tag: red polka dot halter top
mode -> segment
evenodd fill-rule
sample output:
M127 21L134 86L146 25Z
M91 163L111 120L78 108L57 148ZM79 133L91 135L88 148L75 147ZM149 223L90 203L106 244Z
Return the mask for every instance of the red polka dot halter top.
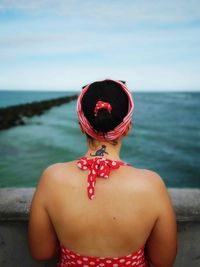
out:
M81 157L77 163L77 165L80 169L85 170L89 170L88 177L88 183L87 190L89 199L93 200L95 193L95 188L96 178L98 177L107 179L108 177L109 179L110 170L113 169L117 169L121 166L123 165L127 165L129 164L119 161L118 161L107 159L101 157L97 157L93 158Z
M69 250L62 246L61 247L61 259L59 263L58 262L57 267L133 267L131 266L140 267L150 267L146 259L145 258L144 252L144 248L142 248L136 252L132 254L130 254L126 256L111 258L97 257L90 257L81 255L77 253L75 253Z

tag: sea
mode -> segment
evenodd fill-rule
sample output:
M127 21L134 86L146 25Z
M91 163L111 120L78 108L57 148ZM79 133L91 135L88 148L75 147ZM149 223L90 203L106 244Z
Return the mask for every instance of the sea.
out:
M133 95L135 106L133 117L133 127L131 132L128 137L124 139L121 154L121 159L131 164L137 168L153 170L161 176L168 187L185 188L200 188L200 92L135 92ZM52 164L59 162L65 162L77 159L86 153L86 147L85 136L80 132L76 112L76 100L58 107L54 107L39 116L34 116L26 120L26 124L0 131L0 187L29 187L36 186L43 171ZM0 90L0 107L4 107L56 98L75 94L77 92L19 91L6 91Z

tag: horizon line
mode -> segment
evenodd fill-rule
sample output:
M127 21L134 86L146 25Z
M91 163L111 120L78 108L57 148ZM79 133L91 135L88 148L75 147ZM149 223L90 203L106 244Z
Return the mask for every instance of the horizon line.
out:
M13 88L3 88L5 89L0 88L1 93L3 90L4 92L7 91L7 92L12 91L32 92L80 92L81 90L81 88L77 90L71 89L54 89L50 88L40 89L32 88L34 89L27 89L21 88L23 89ZM147 89L140 89L130 90L130 92L164 92L200 92L200 88L198 89L164 89L154 89L151 88Z

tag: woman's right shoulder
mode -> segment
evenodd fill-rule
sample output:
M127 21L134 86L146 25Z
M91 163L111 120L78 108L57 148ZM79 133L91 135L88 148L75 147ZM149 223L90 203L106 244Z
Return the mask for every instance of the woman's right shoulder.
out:
M166 186L164 181L162 177L156 172L152 170L145 169L133 168L133 174L136 178L137 176L137 180L140 185L141 186L147 190L154 192L164 190L166 190Z
M154 208L157 209L157 210L160 215L167 211L172 209L172 201L167 188L164 181L160 175L154 171L150 170L142 169L139 170L140 174L140 188L144 191L146 196L147 196L148 202L149 204L153 204Z
M154 204L152 205L156 208L157 207L160 211L161 207L162 203L163 203L170 200L170 197L167 188L163 179L157 172L151 170L145 169L135 169L134 167L133 173L133 177L136 179L132 179L133 181L133 188L137 188L138 193L140 193L146 200L150 204Z

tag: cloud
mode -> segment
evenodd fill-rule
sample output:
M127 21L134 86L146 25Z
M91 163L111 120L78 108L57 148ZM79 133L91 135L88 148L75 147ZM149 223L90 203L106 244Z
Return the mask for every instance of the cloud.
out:
M108 56L126 57L127 54L131 55L141 51L140 59L144 55L153 54L156 49L157 54L160 51L176 52L178 55L183 47L186 54L188 49L192 55L191 47L193 49L193 53L198 48L200 31L197 27L196 29L186 29L181 31L176 29L168 30L164 31L160 30L145 30L142 32L138 31L132 32L102 32L73 30L67 33L64 31L60 33L51 32L53 33L37 32L35 30L25 33L13 33L12 35L2 34L3 37L0 41L0 56L10 55L11 56L27 56L36 55L40 56L45 55L51 55L85 53L101 53Z
M103 24L105 20L110 20L111 23L116 21L121 23L126 22L130 22L152 21L172 23L175 22L186 22L200 19L200 2L197 0L177 0L173 1L157 0L142 0L108 1L88 0L84 1L72 0L59 0L55 1L51 0L29 0L31 1L23 0L2 0L0 4L0 11L16 10L26 14L39 15L47 14L54 15L74 17L78 18L79 17L93 19L97 20Z
M199 18L200 2L196 1L146 1L142 0L138 1L74 1L53 1L48 0L32 1L7 1L0 1L0 14L4 14L4 18L0 24L0 59L1 63L0 70L0 88L16 88L20 89L35 88L46 89L67 88L78 88L80 80L83 84L94 80L108 77L128 80L133 88L144 89L163 89L190 88L194 89L200 87L200 79L197 72L199 68L200 56L199 48L200 38ZM11 16L14 12L18 16Z

